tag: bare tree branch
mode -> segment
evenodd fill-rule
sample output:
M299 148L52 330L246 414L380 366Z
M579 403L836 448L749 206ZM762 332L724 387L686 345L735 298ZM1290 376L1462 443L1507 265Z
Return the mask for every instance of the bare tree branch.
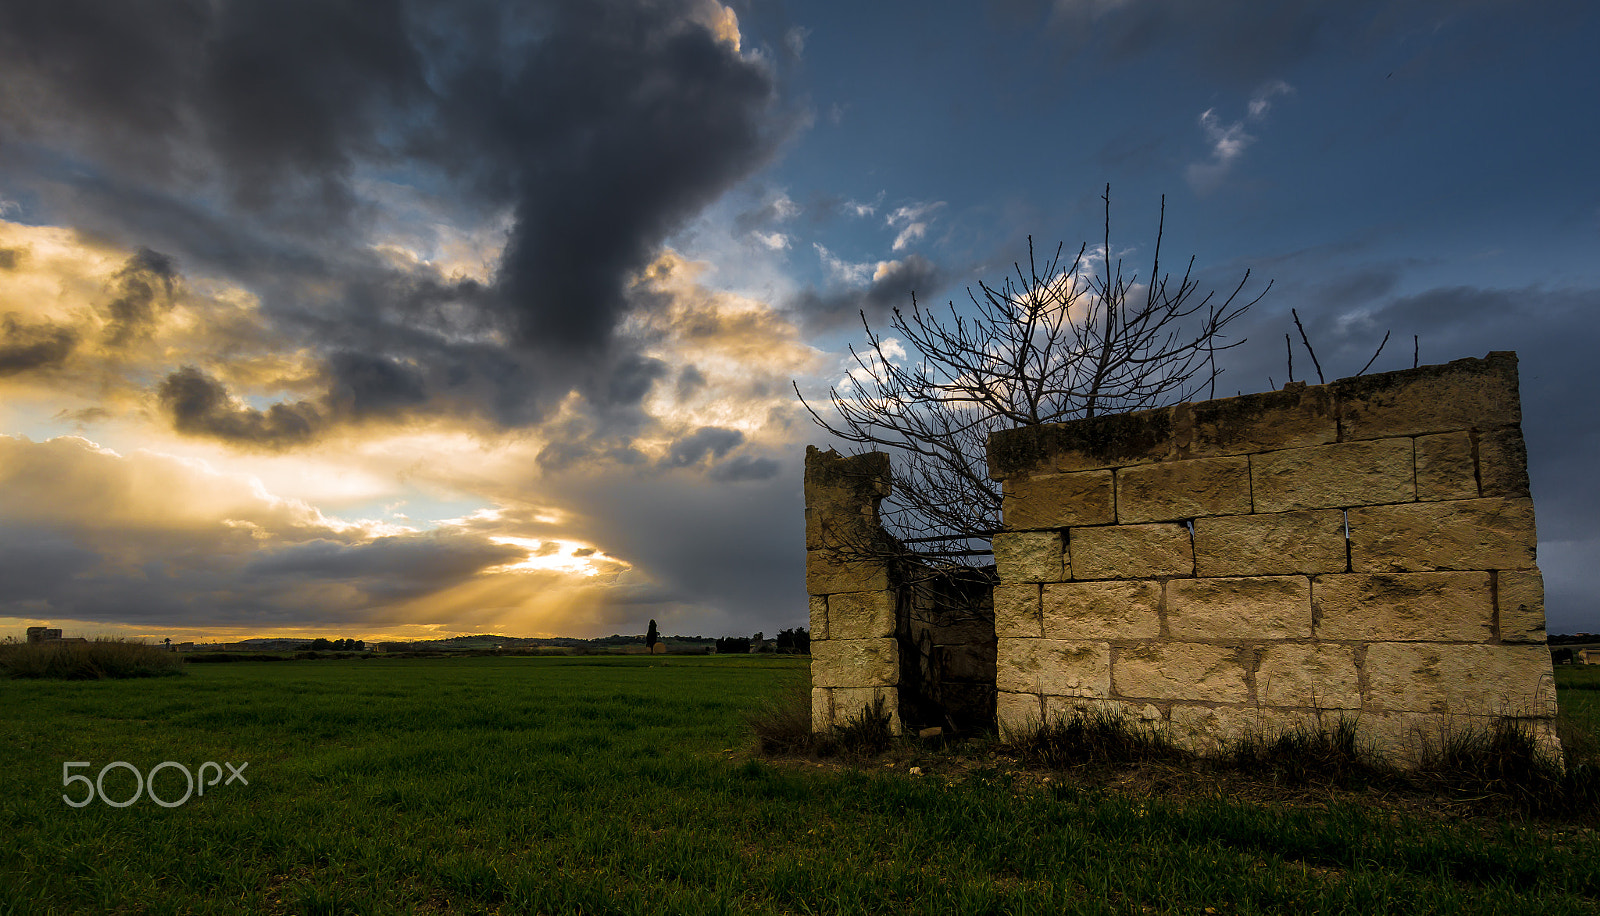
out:
M858 553L912 555L935 568L968 568L988 556L988 540L1001 526L1001 494L987 474L986 445L990 432L1162 406L1216 391L1217 354L1244 342L1226 338L1225 330L1272 287L1245 301L1249 271L1221 302L1213 291L1200 296L1192 257L1180 278L1160 274L1165 198L1147 281L1126 269L1112 246L1109 184L1101 250L1091 251L1086 242L1069 260L1062 245L1042 259L1029 236L1028 265L1017 262L997 286L982 281L967 291L970 308L926 309L913 295L909 311L893 310L887 332L878 333L862 312L865 346L851 349L851 377L829 390L826 415L794 388L814 421L835 438L893 455L894 485L880 512L892 542L847 546ZM943 544L913 552L913 545Z

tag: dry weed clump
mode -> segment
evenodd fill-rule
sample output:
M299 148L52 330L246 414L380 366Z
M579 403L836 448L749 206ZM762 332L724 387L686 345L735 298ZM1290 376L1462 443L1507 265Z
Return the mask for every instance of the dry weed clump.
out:
M81 680L179 675L184 673L181 657L163 648L138 641L115 638L97 638L86 642L0 643L0 673L13 678L39 678Z

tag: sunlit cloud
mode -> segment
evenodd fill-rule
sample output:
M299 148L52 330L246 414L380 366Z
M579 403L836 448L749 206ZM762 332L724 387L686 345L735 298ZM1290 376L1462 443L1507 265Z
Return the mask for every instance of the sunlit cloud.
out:
M902 206L897 208L887 216L885 221L888 226L899 230L892 245L892 251L901 251L925 236L932 221L934 212L946 205L943 201L937 201Z
M1274 79L1261 86L1247 102L1247 113L1244 119L1225 124L1217 115L1214 108L1208 108L1199 115L1198 122L1207 139L1211 155L1210 162L1193 163L1188 167L1187 176L1190 184L1198 192L1205 193L1217 187L1235 163L1258 138L1246 131L1246 122L1257 123L1263 121L1270 110L1275 97L1294 93L1293 87L1281 79Z

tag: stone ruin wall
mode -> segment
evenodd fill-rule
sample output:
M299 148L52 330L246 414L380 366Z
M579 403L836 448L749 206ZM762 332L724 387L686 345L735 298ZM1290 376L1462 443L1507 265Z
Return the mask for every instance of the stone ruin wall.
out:
M878 700L883 700L897 734L902 728L899 706L900 654L895 637L897 594L890 586L890 564L887 560L855 558L847 545L876 543L882 536L877 505L890 491L889 455L880 452L846 457L808 447L805 469L806 576L810 610L813 731L827 732Z
M1554 744L1555 690L1548 652L1514 353L1492 353L1487 357L1265 393L997 434L990 439L990 476L1002 481L1005 531L996 536L997 717L1002 728L1018 730L1079 705L1104 705L1159 726L1180 743L1204 750L1249 732L1272 733L1299 724L1354 718L1364 739L1401 757L1447 731L1486 727L1503 715L1522 720L1544 744Z
M879 524L878 503L892 491L889 458L883 452L844 457L812 447L807 451L805 484L806 500L807 583L810 596L813 728L828 731L882 698L895 732L934 726L965 731L993 728L996 678L991 574L958 579L935 576L904 553Z
M999 582L994 590L996 719L1002 730L1024 729L1076 707L1109 707L1157 727L1179 742L1203 750L1248 733L1270 733L1301 723L1355 718L1364 739L1405 755L1425 738L1514 716L1553 746L1555 701L1523 441L1515 354L1491 353L1488 357L1284 390L994 434L989 449L991 476L1002 483L1005 530L993 539ZM906 598L889 563L845 560L834 541L878 537L877 502L889 492L888 457L880 453L843 458L811 449L806 462L807 576L813 636L813 726L825 731L881 695L900 723L902 686L914 679L903 651Z

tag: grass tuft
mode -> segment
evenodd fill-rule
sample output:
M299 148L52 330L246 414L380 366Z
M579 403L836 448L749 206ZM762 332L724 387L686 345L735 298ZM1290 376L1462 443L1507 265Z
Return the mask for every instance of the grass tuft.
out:
M1192 757L1153 729L1129 720L1123 713L1097 708L1077 708L1046 723L1041 727L1012 737L1011 749L1024 761L1054 769L1090 766L1105 766L1156 761L1184 761Z
M768 756L804 756L815 751L816 737L812 733L810 691L803 685L777 692L746 717L747 725L757 738L760 752Z
M858 711L830 733L813 733L811 718L810 692L802 686L777 693L745 718L747 726L756 737L760 754L771 757L840 756L854 760L874 757L890 749L894 742L891 714L883 697L875 698L873 704Z
M873 703L847 718L832 737L842 752L847 756L871 757L888 750L893 742L891 715L882 696L874 697Z
M1411 772L1412 778L1424 788L1471 799L1493 799L1529 814L1540 814L1600 811L1600 771L1569 750L1564 761L1550 756L1522 723L1508 717L1486 730L1451 732L1438 741L1424 743L1418 764Z
M1357 737L1357 722L1351 719L1342 718L1330 728L1301 725L1277 734L1251 734L1234 742L1221 754L1221 761L1226 767L1242 772L1257 774L1273 783L1300 786L1315 784L1331 784L1347 787L1363 786L1387 774L1388 768L1361 747Z
M34 678L76 680L88 680L179 675L184 673L181 658L163 648L141 642L116 638L99 638L86 642L8 643L0 644L0 673L13 678Z

